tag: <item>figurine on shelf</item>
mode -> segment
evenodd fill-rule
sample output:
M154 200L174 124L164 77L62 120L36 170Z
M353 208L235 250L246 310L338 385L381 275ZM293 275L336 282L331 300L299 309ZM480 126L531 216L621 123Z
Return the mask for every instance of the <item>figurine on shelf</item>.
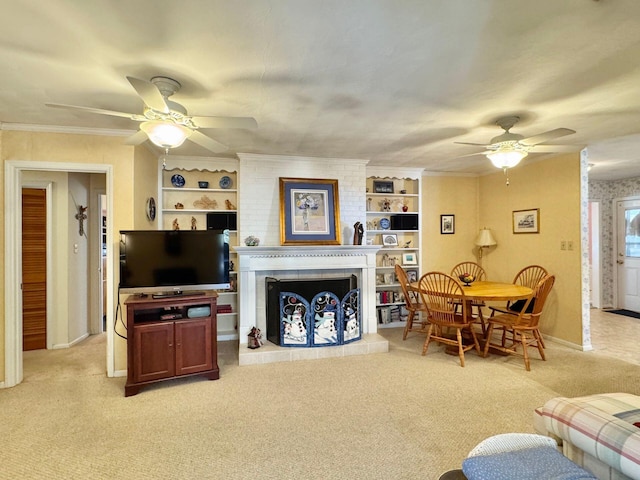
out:
M172 226L173 230L180 230L180 229L177 217L173 221Z
M390 212L391 210L391 202L388 198L384 198L380 203L381 207L383 212Z
M175 204L175 209L184 209L184 205L181 203L179 202Z
M196 218L192 216L191 219L191 230L197 230L197 222Z
M203 195L201 198L193 202L194 207L200 209L210 209L208 210L215 209L217 206L217 201L214 199L210 199L207 195Z
M356 222L354 225L354 233L353 244L356 245L362 245L362 242L364 233L364 229L361 223L362 222Z
M227 210L236 210L236 206L229 200L227 199L226 198L225 203Z

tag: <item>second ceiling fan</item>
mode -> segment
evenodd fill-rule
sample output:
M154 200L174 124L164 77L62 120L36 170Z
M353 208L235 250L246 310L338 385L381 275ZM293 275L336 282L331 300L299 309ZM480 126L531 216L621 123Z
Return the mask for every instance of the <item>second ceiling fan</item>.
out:
M567 128L559 128L528 137L510 132L511 128L521 119L517 116L509 116L498 119L495 123L503 129L504 133L491 139L490 144L485 144L462 142L454 142L458 144L478 146L484 147L485 151L473 153L468 155L474 155L483 154L487 156L496 167L504 169L511 168L518 164L520 161L530 153L547 153L575 151L575 147L567 145L542 145L547 141L564 136L576 133L575 131Z
M93 113L128 118L134 121L140 122L140 130L127 139L125 143L132 145L140 144L149 139L156 145L166 150L180 146L187 139L215 153L226 151L228 147L199 131L203 128L220 128L257 129L257 121L251 117L194 116L188 115L185 107L168 98L180 90L181 84L177 81L168 77L156 76L147 81L128 76L126 78L144 102L143 114L130 113L80 106L51 103L45 105L52 107L77 110Z

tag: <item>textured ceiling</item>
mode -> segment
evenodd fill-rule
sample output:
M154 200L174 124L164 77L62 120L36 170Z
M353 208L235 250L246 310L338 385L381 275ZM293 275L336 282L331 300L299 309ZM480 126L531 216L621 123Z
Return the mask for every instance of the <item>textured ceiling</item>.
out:
M275 0L271 1L159 0L3 0L0 18L0 121L5 129L17 124L68 126L136 131L137 123L123 118L49 108L44 103L63 103L141 114L143 104L125 77L131 76L147 80L156 75L172 76L183 86L172 98L194 115L253 116L258 122L259 130L206 130L207 134L230 147L227 156L240 152L369 159L371 165L420 167L430 171L484 173L493 169L482 155L466 156L482 149L453 142L486 143L502 131L493 123L501 116L515 114L522 118L512 131L528 136L564 126L578 133L558 139L553 143L575 146L576 151L588 145L593 178L610 179L639 175L640 93L640 2L636 0L388 0ZM182 155L210 155L190 142L175 152Z

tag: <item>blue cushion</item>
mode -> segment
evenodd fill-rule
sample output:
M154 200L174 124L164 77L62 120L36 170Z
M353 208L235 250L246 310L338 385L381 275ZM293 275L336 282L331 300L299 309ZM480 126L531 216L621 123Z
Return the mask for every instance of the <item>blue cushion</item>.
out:
M592 480L597 478L564 456L553 447L537 447L488 455L482 455L470 457L464 460L462 467L464 473L469 480L510 480L514 479L523 480Z

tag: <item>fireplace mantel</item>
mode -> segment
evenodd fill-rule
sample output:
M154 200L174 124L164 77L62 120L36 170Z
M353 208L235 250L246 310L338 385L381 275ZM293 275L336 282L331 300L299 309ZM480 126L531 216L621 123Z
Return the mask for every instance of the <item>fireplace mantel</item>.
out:
M275 347L269 344L269 352L265 352L264 347L247 353L247 336L254 325L266 333L266 315L264 303L264 277L280 274L297 275L301 278L312 275L332 275L357 274L361 296L361 308L363 335L363 343L367 343L366 338L376 337L378 351L387 351L388 343L377 336L377 327L375 290L376 272L376 254L381 247L377 245L303 246L241 246L233 247L238 256L238 284L241 304L239 324L240 364L264 363L268 361L283 361L301 358L299 350L293 356L291 349ZM334 350L341 347L323 347L311 349L317 357L317 350L328 349ZM356 341L351 347L361 348ZM265 353L256 360L255 355ZM275 354L269 355L275 349Z
M240 272L244 270L272 270L274 265L278 267L277 270L297 270L301 268L298 262L301 257L305 259L305 269L358 268L365 266L372 266L375 270L375 255L381 247L377 245L348 245L326 246L239 246L233 247L240 258Z

